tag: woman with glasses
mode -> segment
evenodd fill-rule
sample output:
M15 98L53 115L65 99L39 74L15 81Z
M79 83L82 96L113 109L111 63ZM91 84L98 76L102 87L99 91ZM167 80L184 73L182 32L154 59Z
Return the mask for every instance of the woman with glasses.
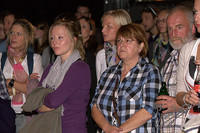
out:
M150 64L146 56L148 48L147 41L145 37L145 33L138 24L129 24L121 27L118 31L116 37L117 53L121 61L116 65L109 67L102 75L98 84L95 96L92 102L92 115L94 119L99 126L104 132L109 133L125 133L129 132L134 133L151 132L155 132L156 129L155 126L156 115L155 104L154 102L157 96L161 81L159 72L157 68Z
M30 79L35 79L39 81L40 78L42 74L43 70L41 62L41 56L37 54L34 54L28 50L29 45L33 45L33 38L34 34L32 25L28 20L24 19L17 19L13 24L8 34L8 43L7 52L5 53L1 53L0 56L1 68L6 79L9 94L10 94L12 100L11 105L14 110L16 114L16 123L15 121L17 133L25 124L27 119L27 117L23 114L22 113L22 105L25 103L26 99L26 95L30 90L27 89L28 81L30 84Z

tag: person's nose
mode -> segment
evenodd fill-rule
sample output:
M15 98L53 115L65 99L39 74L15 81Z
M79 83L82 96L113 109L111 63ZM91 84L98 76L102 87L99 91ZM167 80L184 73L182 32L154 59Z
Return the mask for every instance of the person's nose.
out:
M177 35L177 30L176 29L172 29L171 32L171 36L174 37Z
M200 13L198 13L194 15L194 19L196 23L197 22L200 21Z
M56 46L58 44L58 40L57 39L53 39L51 42L52 47L53 46Z
M105 27L102 28L102 33L106 32L105 31Z

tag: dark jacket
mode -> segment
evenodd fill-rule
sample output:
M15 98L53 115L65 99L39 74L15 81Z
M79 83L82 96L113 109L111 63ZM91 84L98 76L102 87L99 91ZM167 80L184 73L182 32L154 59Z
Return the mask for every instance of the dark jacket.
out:
M20 131L20 133L62 133L61 124L61 107L58 107L58 108L52 111L48 112L40 113L36 115L33 115L31 121L26 124ZM49 93L53 91L52 89L48 89L41 87L37 88L35 88L27 97L26 103L22 107L24 111L29 112L31 112L37 109L43 105L43 101L45 96Z
M15 133L16 129L15 122L15 116L16 118L14 110L11 107L11 105L10 100L5 100L0 98L0 133Z

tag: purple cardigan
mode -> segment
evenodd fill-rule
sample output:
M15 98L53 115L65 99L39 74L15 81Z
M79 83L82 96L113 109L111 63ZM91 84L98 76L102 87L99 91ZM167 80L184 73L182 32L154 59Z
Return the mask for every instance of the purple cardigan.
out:
M86 124L87 117L86 116L86 111L87 105L89 101L89 92L91 79L90 76L90 70L88 65L84 62L80 60L78 60L71 65L63 80L63 81L59 87L53 92L49 94L45 97L44 104L45 105L50 108L56 108L60 106L61 105L63 105L64 109L64 114L61 119L62 121L62 133L87 133ZM40 81L39 86L41 86L43 81L47 75L52 65L49 65L45 70Z

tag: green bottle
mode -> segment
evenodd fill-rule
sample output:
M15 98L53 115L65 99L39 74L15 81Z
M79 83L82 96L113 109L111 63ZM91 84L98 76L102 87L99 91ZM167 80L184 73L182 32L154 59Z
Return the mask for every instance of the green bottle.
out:
M162 95L168 95L169 97L168 89L166 87L166 83L164 82L162 82L162 87L160 89L159 96Z
M169 96L168 89L166 87L166 83L164 82L162 82L162 86L161 87L158 95L160 96L161 95L165 95ZM159 112L162 113L162 111L167 110L167 108L161 108L160 107Z

